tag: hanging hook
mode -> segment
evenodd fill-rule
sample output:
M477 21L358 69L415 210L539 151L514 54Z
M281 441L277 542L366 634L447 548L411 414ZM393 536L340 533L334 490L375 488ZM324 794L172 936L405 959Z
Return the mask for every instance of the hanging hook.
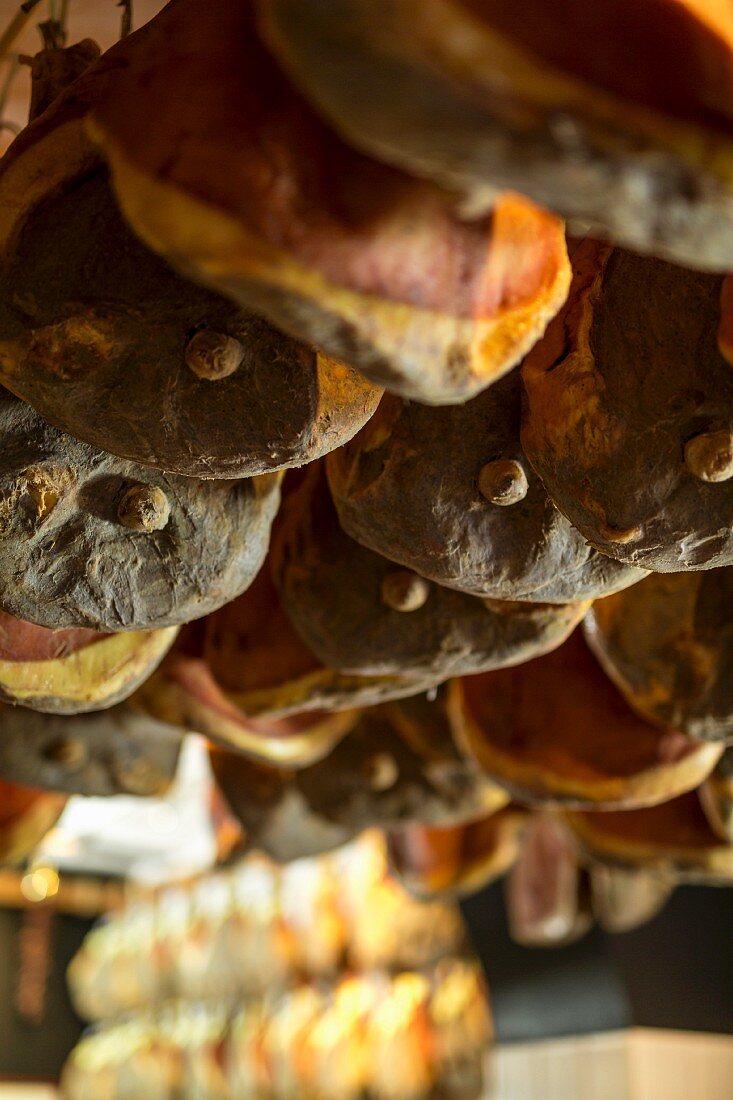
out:
M50 19L38 24L38 29L42 38L43 49L48 50L58 50L64 47L66 40L66 32L65 28L60 21L54 19Z
M120 38L125 38L133 31L133 0L118 0L118 7L123 8L122 18Z
M20 56L16 54L11 56L7 71L0 90L0 133L4 131L10 131L13 135L17 135L22 128L20 125L4 117L9 94L21 62Z
M9 23L5 30L0 36L0 62L4 61L10 53L15 42L25 27L34 9L40 4L41 0L24 0Z
M64 48L67 38L67 28L68 0L59 4L59 0L49 0L49 19L38 24L38 28L41 35L44 49L49 50L58 50Z

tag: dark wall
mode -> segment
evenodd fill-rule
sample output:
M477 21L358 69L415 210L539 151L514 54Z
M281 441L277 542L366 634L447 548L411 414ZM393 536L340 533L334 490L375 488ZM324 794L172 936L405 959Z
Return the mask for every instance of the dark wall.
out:
M0 910L0 1078L27 1078L35 1081L56 1079L66 1057L78 1039L83 1026L73 1012L66 990L65 977L66 968L92 923L64 915L50 914L48 968L45 988L39 985L43 972L44 920L16 910ZM19 993L20 965L24 965L23 988ZM21 1015L21 1004L28 1018Z
M623 935L609 936L596 929L577 944L560 950L528 949L514 945L507 934L501 883L495 885L467 900L462 906L474 944L487 972L499 1039L510 1042L638 1026L733 1033L733 889L680 888L661 914L645 927Z

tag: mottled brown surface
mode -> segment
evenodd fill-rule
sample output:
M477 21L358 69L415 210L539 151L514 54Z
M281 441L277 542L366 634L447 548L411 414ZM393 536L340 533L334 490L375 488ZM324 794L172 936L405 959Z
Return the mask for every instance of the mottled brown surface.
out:
M546 61L616 95L658 109L665 113L729 133L733 124L733 13L729 5L701 0L593 0L557 0L551 7L540 0L524 0L520 19L512 0L458 0L468 11Z
M527 398L522 434L524 450L559 508L593 545L617 560L665 573L722 566L733 562L733 479L711 482L694 475L685 462L686 444L696 436L732 427L733 419L733 372L718 348L722 279L658 261L585 243L572 257L576 278L568 306L549 329L544 341L527 357L522 372Z
M319 709L329 710L373 705L385 700L415 694L424 684L407 674L391 676L366 676L342 674L335 668L325 666L307 646L294 626L284 607L272 578L272 555L249 590L239 598L208 618L205 625L203 655L214 677L226 691L239 699L246 711L248 699L258 712L256 700L261 700L265 711L276 715L281 706L283 711ZM278 517L278 529L284 520L282 511Z
M293 628L282 606L272 580L268 560L247 591L211 615L204 624L202 655L216 680L226 692L244 693L275 687L318 670L320 664L317 658L309 651Z
M175 624L205 615L241 592L253 580L266 553L270 524L279 502L277 478L208 482L157 472L95 450L48 425L29 407L3 391L0 395L0 607L7 612L53 630L80 627L112 631L142 629ZM164 491L172 508L166 528L148 533L129 530L120 523L116 512L123 494L134 484L154 484Z
M517 196L502 196L492 217L467 220L451 195L355 152L301 99L258 40L250 0L218 0L215 19L195 0L184 0L169 7L149 25L107 55L119 68L92 116L92 131L111 163L121 204L137 231L177 265L269 317L283 329L358 368L379 384L435 403L464 400L513 366L541 333L567 291L567 263L560 221Z
M435 409L385 395L374 418L349 444L330 455L327 464L329 481L341 523L350 536L371 549L441 584L472 594L505 599L556 602L593 598L632 584L645 574L597 552L553 505L523 453L519 438L521 411L521 379L516 371L463 406ZM484 465L500 460L516 462L527 478L527 493L519 502L503 507L489 502L479 488L479 476Z
M420 747L406 738L395 720L395 712L402 702L367 711L354 729L321 761L297 774L297 786L310 804L330 821L359 831L371 827L396 827L409 821L442 826L475 819L503 805L506 797L472 765L460 756L445 722L440 745L434 737L431 744ZM415 697L415 706L423 709L437 707L423 696ZM413 704L413 699L403 701L408 710Z
M447 683L427 692L385 704L383 710L389 722L409 747L424 759L453 759L464 762L465 756L456 744L449 713L449 692Z
M446 728L442 744L422 753L400 736L384 707L369 711L352 731L321 761L299 770L270 768L216 749L211 753L215 774L230 807L245 828L249 845L262 847L278 858L291 859L338 844L369 827L401 826L409 821L444 825L474 819L502 806L504 797L457 754ZM390 761L388 783L384 783L386 761Z
M41 789L91 796L108 796L125 793L140 796L161 794L174 778L182 737L181 731L137 714L127 706L119 706L99 714L69 717L42 715L23 708L0 705L0 774L4 779Z
M88 67L99 58L101 50L95 41L88 38L65 48L45 48L34 55L31 61L31 98L28 116L31 121L41 115L61 92L66 87L85 72Z
M323 663L349 673L410 676L436 682L458 674L516 664L560 644L585 611L582 603L558 606L526 604L497 605L433 584L425 602L414 611L398 611L384 603L382 582L395 568L390 562L350 539L340 528L322 468L311 467L303 484L286 502L272 549L273 573L285 611L308 646Z
M110 5L93 0L74 0L67 13L68 43L77 44L90 39L105 49L118 40L121 26L120 11L115 4ZM29 114L28 106L30 95L30 69L23 65L13 81L4 111L4 116L13 128L25 125ZM34 13L36 17L28 20L22 32L15 42L14 47L17 52L31 57L39 49L40 39L37 25L46 15L42 7ZM138 26L149 19L164 6L166 0L135 0L135 22ZM17 11L18 6L14 0L0 0L0 16L4 28ZM4 149L12 139L12 131L9 127L6 134L0 135L0 150Z
M248 759L244 756L216 749L211 751L211 763L216 780L231 812L243 827L245 846L263 851L277 861L284 862L321 854L342 846L355 836L354 830L325 819L298 790L296 772L282 770Z
M233 747L255 759L288 767L303 767L324 756L356 722L360 708L417 692L424 685L404 677L371 677L344 675L319 663L300 640L279 603L266 563L248 592L205 621L186 630L170 656L134 697L136 705L158 719L203 733L218 744Z
M733 194L731 168L733 56L730 9L662 0L514 4L506 0L293 0L258 0L266 37L294 80L342 133L359 148L469 195L473 209L488 209L499 188L514 188L568 217L598 226L601 232L630 247L720 271L733 267Z
M182 278L137 239L124 222L110 190L106 171L100 167L68 182L29 213L17 229L0 271L0 380L59 427L102 449L155 468L201 478L235 478L305 463L344 442L365 423L378 403L381 391L352 370L279 333L267 321ZM242 348L242 364L228 377L213 381L198 377L186 362L186 347L193 336L206 330L236 339ZM12 188L0 173L0 201L13 202Z
M733 740L733 567L692 574L652 575L633 589L595 603L584 625L590 646L632 707L650 720L707 740Z
M526 665L464 678L453 685L452 710L463 744L487 774L521 800L616 807L654 804L698 785L714 767L721 752L718 747L701 745L670 729L660 729L636 714L600 669L587 648L580 632L576 632L562 647Z

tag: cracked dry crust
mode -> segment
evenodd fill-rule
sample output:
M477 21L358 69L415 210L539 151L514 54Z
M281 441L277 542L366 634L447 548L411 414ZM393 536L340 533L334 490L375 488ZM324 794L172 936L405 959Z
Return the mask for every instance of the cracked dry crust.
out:
M279 333L264 320L179 276L135 237L119 212L103 165L68 181L27 212L12 235L0 273L0 380L59 427L95 446L146 465L190 476L225 478L248 476L307 462L347 440L367 421L382 392L354 371ZM214 382L196 375L185 359L189 341L207 331L236 342L242 353L238 369ZM0 201L8 201L8 185L0 170Z
M633 590L595 603L584 624L588 642L607 673L634 709L650 720L704 740L733 740L733 567L685 574L653 574Z
M206 615L244 590L255 576L267 551L270 524L279 504L278 475L234 481L206 481L163 474L103 453L60 433L8 392L0 395L0 436L3 456L0 480L0 607L13 615L52 629L87 627L97 630L134 630L173 625ZM121 525L117 512L124 493L135 485L154 485L163 491L172 509L164 529L139 533Z
M575 282L566 306L521 368L526 396L522 430L523 448L554 502L592 545L620 562L663 573L714 568L733 563L733 479L710 481L695 475L686 461L687 444L696 437L733 429L733 373L719 348L722 278L585 241L573 255Z
M438 680L526 660L559 644L581 619L588 604L580 601L562 605L506 604L500 609L493 603L425 581L427 595L414 610L395 610L384 602L383 582L396 568L390 561L354 542L341 530L322 466L310 468L302 485L287 499L273 543L273 574L284 608L309 648L327 665L345 672L367 675L401 675Z
M386 395L369 424L350 442L327 458L328 477L340 522L349 535L372 550L436 582L473 595L503 599L558 603L601 596L641 580L645 572L598 553L554 506L525 456L520 443L521 379L515 371L466 404L437 410ZM486 500L478 487L483 467L499 460L510 460L521 468L528 482L524 498L508 507L499 507Z

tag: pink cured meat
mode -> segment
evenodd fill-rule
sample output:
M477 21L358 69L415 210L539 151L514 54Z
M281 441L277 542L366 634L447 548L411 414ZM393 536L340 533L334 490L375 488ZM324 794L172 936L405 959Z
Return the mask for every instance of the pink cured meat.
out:
M53 630L33 624L0 611L0 660L11 662L30 662L51 660L64 658L77 651L102 640L110 635L83 628L59 630Z

